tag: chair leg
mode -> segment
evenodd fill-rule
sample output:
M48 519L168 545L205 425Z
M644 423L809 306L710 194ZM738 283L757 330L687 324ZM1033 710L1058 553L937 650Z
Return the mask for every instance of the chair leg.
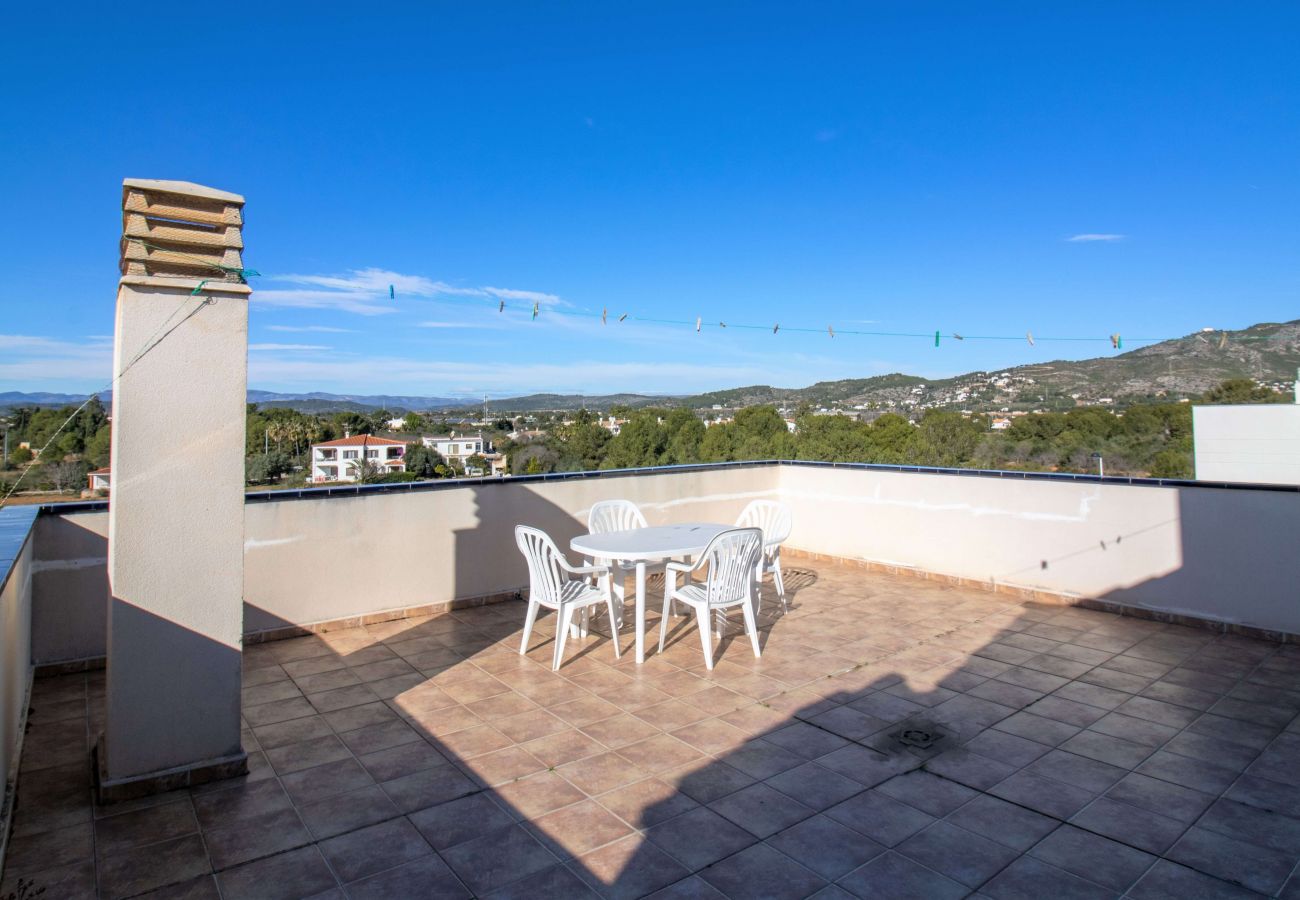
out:
M616 659L621 658L621 653L619 643L620 633L616 622L614 602L612 593L607 592L605 597L611 625L611 637L614 649Z
M659 640L658 649L661 654L664 650L666 635L667 623L670 607L673 604L671 599L672 595L671 590L666 589L659 627Z
M746 628L750 638L754 653L756 658L761 657L761 654L756 625L756 618L751 604L747 602L741 604L743 614Z
M578 636L584 639L589 636L590 628L591 610L590 606L583 606L579 619L579 627Z
M558 620L556 634L556 643L553 662L553 670L558 672L563 656L564 646L572 620L574 610L572 606L560 605L558 612Z
M772 569L777 592L782 604L783 611L788 611L787 601L783 581L783 576L780 559L780 553L778 549L773 558Z
M536 600L530 600L527 611L523 635L520 648L520 654L523 655L527 653L529 638L533 629L535 621L540 605Z
M612 567L610 577L612 595L616 600L614 607L617 612L617 627L622 629L626 600L626 587L624 573Z
M714 654L710 635L710 619L712 611L707 607L701 606L696 608L697 620L707 669L712 671Z
M752 605L756 612L761 610L762 590L762 586L764 571L764 558L760 555L759 561L756 567L754 583L754 597Z

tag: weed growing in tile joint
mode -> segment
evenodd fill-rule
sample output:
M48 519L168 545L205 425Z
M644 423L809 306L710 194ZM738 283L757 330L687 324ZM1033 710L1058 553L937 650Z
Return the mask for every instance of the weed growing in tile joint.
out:
M44 886L37 886L35 882L20 878L18 881L16 890L4 895L0 900L34 900L44 894L46 889Z

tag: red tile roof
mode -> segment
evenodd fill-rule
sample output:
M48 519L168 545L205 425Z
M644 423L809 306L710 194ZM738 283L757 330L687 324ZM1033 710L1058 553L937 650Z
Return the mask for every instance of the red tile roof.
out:
M363 434L311 445L315 447L333 447L379 445L390 446L405 446L405 441L386 439Z

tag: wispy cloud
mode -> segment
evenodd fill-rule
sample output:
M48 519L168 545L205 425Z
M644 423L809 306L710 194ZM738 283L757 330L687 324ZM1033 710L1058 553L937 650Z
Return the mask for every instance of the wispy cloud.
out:
M463 329L481 327L470 322L440 321L424 321L417 323L417 327L435 329Z
M419 275L411 275L378 268L367 268L340 274L285 274L268 280L285 283L295 287L257 290L253 295L254 302L267 306L310 309L331 309L362 315L381 315L397 311L396 300L414 297L428 299L443 296L476 297L495 300L520 300L549 307L558 307L568 305L558 295L545 292L486 286L478 287L456 285Z
M276 325L267 325L267 330L286 333L354 333L354 329L349 329L337 327L316 325L300 326Z
M45 389L76 383L80 385L93 382L107 382L111 376L113 344L112 337L96 336L80 342L37 336L0 334L0 384L9 383L17 389Z
M327 351L334 348L324 345L299 344L291 343L252 343L248 345L248 351Z
M1110 233L1080 233L1065 238L1066 242L1084 243L1095 242L1114 242L1123 240L1126 236L1124 234Z

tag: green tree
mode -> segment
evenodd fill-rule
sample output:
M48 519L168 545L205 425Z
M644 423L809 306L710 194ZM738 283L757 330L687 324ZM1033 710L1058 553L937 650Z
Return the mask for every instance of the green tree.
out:
M282 451L273 450L267 453L253 455L246 459L246 481L250 484L261 484L270 483L278 480L292 469L292 459Z
M642 410L634 414L621 428L620 433L609 441L602 468L629 468L658 465L666 449L666 429L658 422L658 410Z
M579 471L599 468L605 455L605 450L612 437L609 431L597 423L595 417L588 411L584 409L578 412L570 422L555 429L554 434L563 469Z
M1287 402L1287 395L1259 385L1249 378L1228 379L1206 392L1201 398L1201 402L1207 404L1242 404Z
M969 460L981 438L981 429L979 425L956 412L939 410L927 410L920 421L916 436L914 461L918 464L945 467L960 467Z
M411 473L417 478L428 479L442 477L439 471L440 466L445 473L446 469L445 458L434 448L425 446L422 442L414 442L407 445L403 456L406 472Z
M423 431L427 428L428 423L426 417L416 412L413 411L406 413L403 419L403 431L411 433L419 433Z
M85 457L90 464L97 468L109 465L111 446L111 426L105 424L87 441L84 452Z
M794 442L785 421L773 406L754 406L737 411L732 425L734 436L733 458L739 460L753 460L787 458L793 456Z
M1193 479L1193 462L1190 454L1175 450L1162 450L1153 457L1150 473L1152 477L1178 479Z
M701 445L707 432L704 424L692 410L679 406L670 412L665 422L666 436L665 462L671 464L689 464L699 462L701 458Z

